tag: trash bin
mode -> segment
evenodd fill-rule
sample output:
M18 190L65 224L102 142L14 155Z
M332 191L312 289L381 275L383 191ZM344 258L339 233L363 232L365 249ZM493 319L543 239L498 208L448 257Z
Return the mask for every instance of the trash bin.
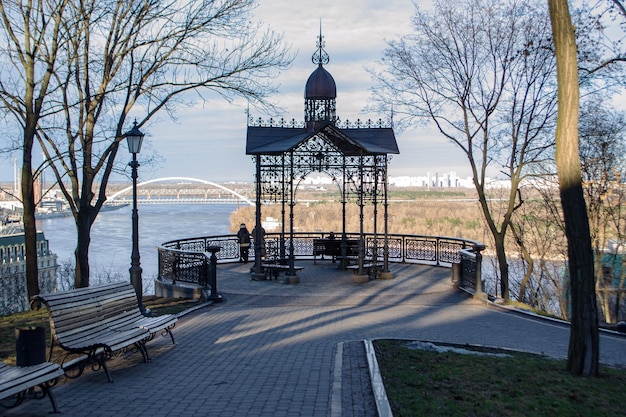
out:
M46 342L45 327L31 327L27 328L15 328L16 342L16 365L21 367L34 365L42 363L46 361Z

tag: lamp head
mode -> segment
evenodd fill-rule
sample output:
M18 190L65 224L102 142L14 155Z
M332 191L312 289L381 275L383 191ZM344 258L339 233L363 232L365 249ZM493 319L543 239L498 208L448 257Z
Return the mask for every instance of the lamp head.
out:
M140 152L143 140L145 134L141 132L137 126L137 123L135 119L132 129L124 134L125 139L126 137L129 152L132 154L136 154Z

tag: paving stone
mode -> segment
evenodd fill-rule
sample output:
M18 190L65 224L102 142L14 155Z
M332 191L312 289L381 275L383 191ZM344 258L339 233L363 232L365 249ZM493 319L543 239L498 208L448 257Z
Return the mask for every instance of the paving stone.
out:
M395 279L356 284L352 282L352 273L340 270L330 262L302 262L305 267L299 274L300 284L286 285L276 281L251 281L246 267L240 264L220 265L218 269L218 290L224 297L224 303L204 307L182 317L174 329L177 344L173 346L168 338L159 337L147 343L153 362L143 363L139 354L127 354L109 361L115 383L108 384L103 371L91 372L52 389L64 417L132 415L150 417L164 415L195 415L245 417L302 417L376 416L362 339L395 338L476 344L517 349L559 357L566 357L570 330L564 326L487 306L452 288L449 269L414 265L391 265ZM601 362L626 367L626 338L602 335ZM6 416L48 416L49 401L28 400L18 408L4 411ZM335 367L338 346L342 346L341 367Z

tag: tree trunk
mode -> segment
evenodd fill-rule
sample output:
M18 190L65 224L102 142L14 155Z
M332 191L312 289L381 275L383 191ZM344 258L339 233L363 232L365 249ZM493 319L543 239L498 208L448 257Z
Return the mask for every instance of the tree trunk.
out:
M487 201L484 184L476 180L477 176L477 170L473 166L474 176L474 183L478 196L479 203L485 219L486 220L490 231L493 237L500 275L500 291L501 297L508 301L509 297L509 269L506 252L505 240L506 232L508 225L505 220L509 218L509 215L505 215L505 219L501 225L501 229L498 230Z
M27 292L29 298L40 293L38 268L37 249L37 234L35 220L35 206L34 181L32 171L32 139L29 141L26 140L30 133L25 131L21 178L21 189L23 208L23 222L25 242L25 254L26 272Z
M505 238L504 234L498 233L494 233L494 241L496 253L500 274L500 285L501 297L506 300L510 299L509 298L509 269L505 245Z
M557 62L558 96L558 112L556 136L556 160L568 248L568 255L571 297L571 326L567 365L568 371L576 375L598 376L599 341L593 256L588 216L583 191L578 139L579 85L577 70L577 50L575 40L575 30L571 22L567 0L548 0Z
M75 260L76 264L75 275L75 287L78 288L88 287L90 284L89 249L90 243L90 235L92 222L91 219L91 210L88 208L82 207L78 214L76 219L77 237L77 245L75 251Z
M568 370L575 375L598 376L599 343L598 326L598 316L596 300L593 260L582 185L576 186L561 186L561 195L566 227L566 234L568 241L568 253L571 295L571 326L568 356ZM562 172L559 168L559 177Z
M534 268L534 260L531 255L522 238L516 231L516 227L512 225L511 229L512 233L518 244L522 253L523 258L527 265L524 275L520 283L519 294L518 292L517 300L521 302L528 302L528 297L526 297L526 293L528 285L533 274ZM535 299L537 297L533 297L533 306Z

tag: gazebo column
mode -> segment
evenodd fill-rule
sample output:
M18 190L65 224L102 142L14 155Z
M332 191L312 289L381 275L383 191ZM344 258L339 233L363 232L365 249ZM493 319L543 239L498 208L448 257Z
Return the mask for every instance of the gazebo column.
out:
M383 272L379 275L379 279L393 279L394 277L393 273L389 271L389 253L388 230L388 179L387 175L388 161L387 155L385 155L385 165L383 173L383 182L384 214L384 236L383 259Z
M286 194L285 179L285 159L283 154L281 160L281 231L279 251L278 255L281 262L286 259L285 234L285 222L286 218L285 201Z
M353 282L358 283L364 283L369 281L369 275L364 274L364 269L363 267L364 263L365 249L364 226L364 216L365 190L363 189L364 177L363 156L359 156L359 189L358 194L359 216L359 239L358 270L353 278Z
M372 263L376 265L378 258L378 194L378 185L379 179L378 162L378 158L376 155L374 158L374 179L373 202L373 228L374 238L373 242ZM374 267L375 271L374 273L377 278L378 275L378 268Z
M294 168L293 151L290 154L290 170L289 174L290 180L289 182L290 186L289 214L290 226L289 259L289 269L286 275L284 283L287 284L295 284L299 283L299 277L296 275L294 266L295 262L294 231L294 207L295 203L294 180Z
M344 154L342 157L342 185L341 194L342 216L342 231L340 248L341 252L341 260L338 266L342 269L346 269L348 263L346 258L347 254L347 246L346 223L346 205L347 201L346 180L346 158Z
M261 181L262 181L261 174L261 156L256 154L256 179L255 224L255 230L256 232L254 237L254 250L255 258L254 271L251 275L252 280L265 280L265 275L262 266L261 246L262 244L260 236L261 236L261 196L262 192Z

